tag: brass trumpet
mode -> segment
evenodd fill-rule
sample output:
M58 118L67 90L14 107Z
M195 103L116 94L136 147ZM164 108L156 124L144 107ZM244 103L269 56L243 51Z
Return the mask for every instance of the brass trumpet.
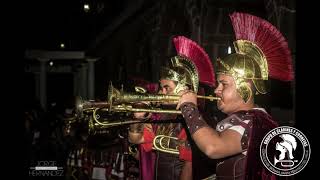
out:
M76 112L76 116L80 118L83 116L83 113L92 113L97 116L97 110L99 110L111 112L145 112L164 113L177 114L181 114L181 111L177 110L166 110L158 108L151 107L147 109L148 108L135 108L130 104L124 104L112 105L112 101L111 103L104 101L100 102L90 101L85 101L80 98L82 97L78 97L76 101L76 108L75 106Z
M120 91L112 86L111 82L108 89L108 101L103 101L99 102L95 101L84 101L80 96L76 100L76 117L82 118L84 113L87 114L92 114L92 119L89 123L89 130L98 129L105 129L111 127L142 122L139 120L132 120L132 118L121 119L113 121L108 120L108 119L103 122L101 117L98 111L106 111L109 113L117 112L117 113L121 112L125 113L132 112L143 112L160 113L177 114L181 114L180 110L163 109L150 106L147 108L135 108L132 104L139 102L160 102L158 103L170 102L177 103L180 97L179 95L169 95L151 94L147 94L143 88L137 87L135 88L136 92L134 93L126 93L122 90ZM200 98L207 99L211 101L215 100L219 100L221 98L210 96L198 96L196 97Z
M181 114L181 110L167 110L159 108L152 107L146 108L136 108L132 106L133 103L142 102L157 102L161 103L168 102L177 103L182 96L176 95L171 95L151 94L145 93L146 91L140 87L136 87L136 93L131 93L123 92L123 90L120 91L112 86L111 81L108 90L108 96L107 101L98 102L94 101L83 101L80 97L76 101L76 110L77 114L81 116L83 112L93 111L97 109L102 109L106 110L110 112L143 112L160 113L177 114ZM197 98L206 99L211 101L220 99L219 97L207 96L202 96L198 95Z
M176 95L171 95L151 94L146 93L145 94L146 90L140 87L135 87L136 92L134 93L123 92L123 90L120 91L112 86L112 83L110 82L108 90L108 103L112 105L113 103L118 104L124 103L128 103L143 102L141 101L148 102L168 102L177 103L181 97L182 96ZM197 98L211 100L209 101L220 100L220 99L221 98L212 96L213 95L205 96L197 95Z
M83 118L85 113L88 124L89 133L96 132L101 132L106 129L111 127L141 122L141 120L133 120L126 115L124 116L118 116L117 115L116 120L111 120L116 118L110 118L110 107L112 108L112 112L128 112L123 110L123 108L117 108L120 106L111 107L108 102L83 101L81 97L77 97L76 102L76 111L75 117L80 119ZM109 118L107 117L102 117L102 115L98 113L98 111L102 111L103 112L107 111Z

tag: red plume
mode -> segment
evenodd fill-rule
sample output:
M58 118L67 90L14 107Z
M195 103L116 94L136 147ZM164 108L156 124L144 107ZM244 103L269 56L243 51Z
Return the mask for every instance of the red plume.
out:
M191 40L183 36L178 36L174 38L173 37L173 41L178 54L179 55L185 57L186 57L194 63L197 68L199 75L199 81L202 83L206 84L211 87L214 87L216 82L215 79L214 71L212 63L208 55L198 44Z
M265 20L255 16L249 14L236 12L230 15L235 34L237 40L247 40L252 42L256 44L263 52L267 60L269 72L269 76L276 79L284 81L291 81L293 78L292 57L287 42L281 33L272 24Z

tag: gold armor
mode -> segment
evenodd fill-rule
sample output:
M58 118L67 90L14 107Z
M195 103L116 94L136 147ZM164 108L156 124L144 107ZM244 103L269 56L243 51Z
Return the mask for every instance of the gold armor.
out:
M252 95L252 91L248 84L247 80L252 80L253 83L258 93L263 94L267 93L265 85L263 80L268 80L268 68L266 58L261 50L253 43L249 41L245 40L238 40L234 42L234 46L236 51L236 53L231 54L226 57L222 60L218 59L218 63L217 74L227 74L233 77L235 81L237 90L238 92L246 103Z

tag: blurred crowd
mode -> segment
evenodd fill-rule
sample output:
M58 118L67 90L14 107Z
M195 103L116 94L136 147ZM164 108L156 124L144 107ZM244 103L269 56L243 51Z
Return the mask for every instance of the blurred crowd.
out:
M54 161L57 167L60 167L63 171L61 179L72 180L110 179L139 179L139 163L128 151L127 131L127 127L123 126L106 130L103 134L90 134L88 131L88 123L85 119L71 124L67 122L74 117L74 111L72 106L67 104L51 103L47 111L42 109L39 103L34 103L24 110L25 140L27 145L25 167L27 171L32 167L35 167L40 161ZM29 171L29 178L32 178Z

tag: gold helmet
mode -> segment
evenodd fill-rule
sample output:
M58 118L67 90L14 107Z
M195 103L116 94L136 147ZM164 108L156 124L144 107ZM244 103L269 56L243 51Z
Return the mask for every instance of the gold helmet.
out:
M195 66L191 61L186 58L179 56L175 56L170 59L170 66L168 67L162 67L160 71L160 79L165 79L172 80L178 83L174 91L175 95L176 94L180 91L185 89L189 85L193 91L196 92L198 91L199 79L197 70Z
M246 103L253 94L252 90L248 84L248 80L252 81L257 94L267 94L265 83L269 76L284 81L289 81L293 80L292 61L290 51L287 43L279 31L272 25L268 22L258 17L243 13L234 13L230 15L237 40L234 43L235 53L229 55L222 60L220 59L217 60L217 74L227 74L233 77L235 80L237 91Z
M184 90L185 86L190 86L192 91L197 93L199 88L199 82L206 84L210 86L214 86L215 82L214 70L210 59L206 52L199 45L193 41L183 36L178 36L174 38L173 37L173 41L178 55L175 56L170 59L170 63L169 67L165 67L161 68L160 73L160 79L166 79L176 81L177 85L174 91L177 94L180 90Z

